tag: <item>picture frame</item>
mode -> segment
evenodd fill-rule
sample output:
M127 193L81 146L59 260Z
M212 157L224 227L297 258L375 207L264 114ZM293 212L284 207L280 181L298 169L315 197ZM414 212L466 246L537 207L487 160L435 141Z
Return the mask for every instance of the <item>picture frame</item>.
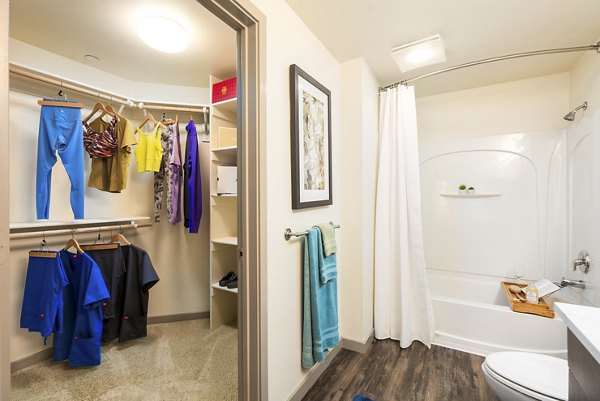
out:
M332 161L331 126L331 92L324 86L299 67L294 64L290 66L290 104L291 136L292 210L302 209L323 206L332 205Z

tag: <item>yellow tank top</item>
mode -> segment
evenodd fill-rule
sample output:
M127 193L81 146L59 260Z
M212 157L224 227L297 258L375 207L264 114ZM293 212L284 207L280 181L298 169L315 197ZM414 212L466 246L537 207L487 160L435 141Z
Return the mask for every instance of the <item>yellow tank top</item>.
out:
M162 128L160 124L157 124L152 132L146 133L142 132L139 128L137 129L138 137L138 142L134 152L137 164L138 172L159 172L163 153L163 149L161 143Z

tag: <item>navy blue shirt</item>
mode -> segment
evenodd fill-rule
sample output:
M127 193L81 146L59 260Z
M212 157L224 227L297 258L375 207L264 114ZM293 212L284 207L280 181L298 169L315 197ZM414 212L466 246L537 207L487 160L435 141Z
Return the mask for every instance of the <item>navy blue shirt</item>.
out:
M101 364L102 309L102 302L110 297L109 293L99 268L92 258L86 254L74 254L67 251L60 251L60 257L69 282L63 292L63 328L62 333L56 333L54 337L54 347L53 354L56 361L68 359L70 366L95 366Z

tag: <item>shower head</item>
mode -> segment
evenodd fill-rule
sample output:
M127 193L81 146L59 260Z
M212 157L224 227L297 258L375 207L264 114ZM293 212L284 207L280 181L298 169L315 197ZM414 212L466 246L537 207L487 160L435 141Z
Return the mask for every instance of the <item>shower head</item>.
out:
M581 109L586 110L587 108L587 101L585 101L585 102L571 111L563 117L565 120L570 121L574 121L577 111Z

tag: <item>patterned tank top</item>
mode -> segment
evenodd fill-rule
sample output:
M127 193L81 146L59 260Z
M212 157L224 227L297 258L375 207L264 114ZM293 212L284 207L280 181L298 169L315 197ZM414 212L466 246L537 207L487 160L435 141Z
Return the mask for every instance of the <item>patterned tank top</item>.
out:
M112 156L116 153L118 146L117 139L115 133L115 129L117 122L116 116L109 123L106 129L102 132L96 132L91 129L87 123L83 123L83 137L84 147L92 159L93 158L103 158Z

